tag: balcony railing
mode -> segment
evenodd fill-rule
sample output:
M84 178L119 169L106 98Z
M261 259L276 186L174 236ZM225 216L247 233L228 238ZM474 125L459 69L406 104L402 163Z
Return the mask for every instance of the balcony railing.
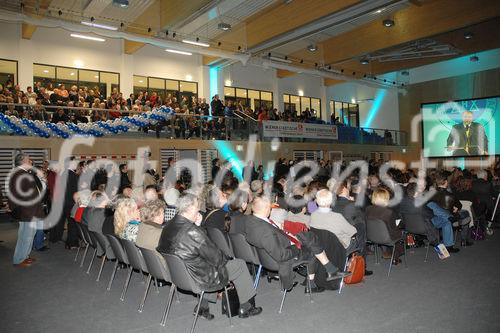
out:
M234 113L234 117L224 117L208 116L192 114L177 113L167 117L162 121L142 127L132 128L125 132L114 134L119 136L132 137L150 137L180 139L227 140L247 141L250 135L255 134L262 141L269 141L274 138L264 136L261 124L250 116L240 113ZM142 114L146 111L121 111L106 109L59 106L51 106L5 103L0 103L0 112L7 115L23 119L36 120L43 122L53 122L53 116L60 108L71 124L88 123L97 123ZM303 142L326 143L361 144L403 146L407 144L407 133L403 131L369 128L362 128L337 125L338 139L322 138L298 138L282 137L278 139L283 142ZM0 121L0 135L17 135L17 133Z

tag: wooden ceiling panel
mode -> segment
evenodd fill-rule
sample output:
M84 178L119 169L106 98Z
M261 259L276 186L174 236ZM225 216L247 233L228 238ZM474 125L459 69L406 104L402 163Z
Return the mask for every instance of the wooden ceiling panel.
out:
M175 24L180 22L194 13L212 1L210 0L161 0L161 4L159 12L160 16L161 27L167 29ZM155 14L158 15L158 12Z
M379 19L338 36L333 37L321 43L324 47L324 60L326 64L334 64L368 53L393 46L460 28L500 16L500 1L482 0L441 0L437 1L424 2L422 6L411 6L394 14L391 18L395 21L395 26L391 28L385 28Z

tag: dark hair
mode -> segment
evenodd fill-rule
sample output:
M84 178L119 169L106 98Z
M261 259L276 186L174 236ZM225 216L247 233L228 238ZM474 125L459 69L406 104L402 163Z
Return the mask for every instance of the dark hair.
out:
M240 190L236 190L230 195L228 200L229 204L229 207L231 211L236 211L242 208L243 204L246 203L248 204L249 199L249 195L247 192Z
M26 157L27 155L21 152L22 153L18 153L15 157L14 162L15 166L19 166L22 165L23 161Z
M406 187L406 195L410 198L414 198L417 191L417 183L409 183Z
M293 213L294 214L298 214L306 207L305 203L301 205L291 205L288 207L289 211ZM292 198L297 202L304 202L303 199L304 199L303 196L299 195L294 195Z
M435 182L437 186L444 186L446 184L448 176L443 172L441 172L436 175Z
M119 165L119 170L122 171L123 171L123 169L128 165L124 163Z

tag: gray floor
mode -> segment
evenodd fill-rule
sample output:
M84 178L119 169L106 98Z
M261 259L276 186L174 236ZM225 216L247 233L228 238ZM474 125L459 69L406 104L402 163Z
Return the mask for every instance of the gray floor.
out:
M372 255L368 259L369 268L374 270L375 274L365 279L365 283L346 287L342 295L332 292L315 295L314 304L310 303L302 288L295 289L287 297L283 314L276 313L280 300L279 284L262 280L258 290L257 303L265 309L262 315L249 319L233 319L233 327L229 328L227 319L220 314L220 303L210 309L217 317L212 321L198 320L197 332L442 332L500 332L499 310L500 298L500 230L488 240L479 242L442 262L432 251L428 263L423 263L424 249L418 249L409 253L408 260L409 268L405 269L403 265L395 267L389 280L386 275L388 260L376 266ZM145 284L136 273L124 303L118 299L124 280L124 271L119 271L111 292L105 291L112 265L106 264L101 282L96 282L97 264L89 275L73 261L75 252L66 251L62 244L55 245L47 252L32 254L38 260L32 267L23 269L12 267L11 260L17 228L14 223L1 223L0 229L0 273L0 331L5 332L189 332L195 299L187 295L182 295L180 303L174 303L167 327L161 327L159 323L168 292L168 287L160 288L160 294L151 289L143 314L136 310Z

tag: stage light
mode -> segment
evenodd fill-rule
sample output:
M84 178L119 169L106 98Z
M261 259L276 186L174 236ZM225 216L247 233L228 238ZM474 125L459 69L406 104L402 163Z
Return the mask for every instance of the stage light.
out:
M470 61L473 62L477 62L479 61L479 57L476 55L474 55L470 57Z
M360 63L363 65L367 65L369 64L369 60L366 58L364 58L360 60Z
M231 29L231 25L228 23L220 22L218 25L218 29L224 31L229 31Z
M393 27L395 24L394 20L390 19L387 19L383 20L383 25L386 27Z
M473 38L474 34L471 32L464 32L464 37L466 40L471 39Z
M311 44L306 48L311 52L315 52L317 50L317 46L313 44Z

